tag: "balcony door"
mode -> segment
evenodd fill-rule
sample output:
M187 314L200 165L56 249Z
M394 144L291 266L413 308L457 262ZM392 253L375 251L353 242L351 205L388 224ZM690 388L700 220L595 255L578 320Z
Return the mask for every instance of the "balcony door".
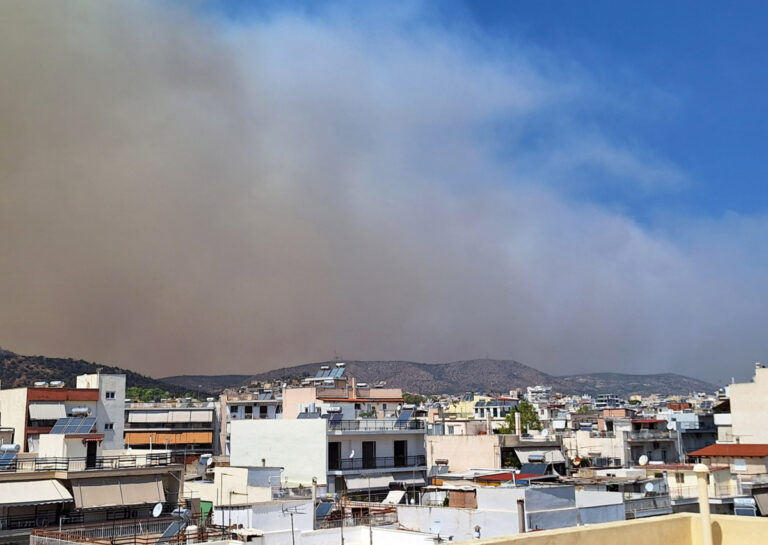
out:
M400 467L407 466L407 441L403 440L395 440L394 443L394 467Z
M376 441L362 441L362 463L363 469L371 469L376 468Z
M328 442L328 470L341 470L341 442Z

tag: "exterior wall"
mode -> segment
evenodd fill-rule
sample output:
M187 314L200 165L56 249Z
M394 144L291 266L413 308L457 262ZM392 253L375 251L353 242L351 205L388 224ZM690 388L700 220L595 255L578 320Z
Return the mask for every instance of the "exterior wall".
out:
M272 502L255 505L248 509L239 509L229 510L225 508L214 509L213 518L215 524L223 524L227 525L242 524L244 528L256 528L266 533L287 531L287 543L291 543L290 529L291 525L291 518L289 512L294 511L293 522L297 538L300 531L307 530L312 530L312 524L314 513L314 509L311 501Z
M297 418L301 405L317 402L315 387L306 387L304 388L287 388L283 390L283 420L289 419L294 420Z
M104 433L103 449L123 449L123 445L125 417L125 401L126 379L125 375L92 374L77 376L77 388L99 388L99 399L95 414L97 418L96 431ZM107 398L107 392L114 392L114 398ZM113 430L106 429L106 424L112 424Z
M587 459L595 457L612 458L618 458L622 465L627 464L626 453L626 445L624 434L620 432L612 436L603 436L587 431L578 431L563 438L563 443L567 456L572 459L577 455L582 458Z
M204 501L210 501L216 506L239 506L272 501L271 486L249 486L248 481L248 468L230 467L215 467L214 481L185 481L184 494L185 498L199 498Z
M399 525L407 530L430 533L434 533L439 520L439 536L449 539L452 535L452 540L460 542L473 540L474 526L481 526L481 537L490 538L519 533L517 513L506 510L493 510L441 507L398 505L397 509Z
M284 468L283 478L290 484L310 485L313 477L317 478L319 484L324 485L327 471L327 436L325 419L283 419L281 420L247 420L231 422L231 450L230 461L233 466L262 466L262 458L267 466L279 466Z
M732 473L744 475L755 475L768 473L768 457L761 458L755 457L740 458L736 457L702 457L708 465L727 465ZM745 465L744 469L739 469L735 461L744 459Z
M14 442L21 445L21 452L26 452L27 448L25 437L25 433L27 417L27 388L16 388L12 389L0 390L0 425L6 427L12 427L15 429L14 436Z
M426 437L427 465L432 467L437 459L448 459L450 471L462 471L474 468L501 468L501 451L499 441L499 436L495 435L435 435Z
M745 383L730 384L732 430L733 441L739 439L742 443L768 443L768 427L764 425L768 417L768 368L762 367L756 367L753 382Z

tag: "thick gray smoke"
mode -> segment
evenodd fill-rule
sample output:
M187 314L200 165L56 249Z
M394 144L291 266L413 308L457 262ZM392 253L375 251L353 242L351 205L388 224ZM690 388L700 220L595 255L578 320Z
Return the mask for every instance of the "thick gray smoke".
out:
M375 18L279 14L237 25L175 4L38 2L1 3L0 7L0 345L18 352L81 357L131 368L157 376L182 373L250 372L333 357L446 361L483 356L513 358L556 374L604 370L632 372L676 371L721 380L762 355L766 219L734 216L703 222L678 217L650 227L635 223L623 210L590 202L587 189L596 180L613 180L628 192L678 191L695 180L648 150L605 137L588 113L597 108L632 109L641 98L606 92L588 72L532 49L466 40L419 21L411 11Z

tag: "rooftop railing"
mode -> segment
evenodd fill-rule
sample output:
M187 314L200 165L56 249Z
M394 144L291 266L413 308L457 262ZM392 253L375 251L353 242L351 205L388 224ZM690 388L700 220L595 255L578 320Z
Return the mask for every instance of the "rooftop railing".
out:
M426 465L426 459L424 455L418 455L416 456L373 457L369 458L353 458L329 459L328 469L332 471L336 471L390 468L396 468L400 467L407 468Z
M408 420L404 421L379 419L359 419L355 420L340 420L335 422L330 421L328 427L328 432L337 431L402 431L425 430L425 423L421 420Z
M629 440L671 440L675 439L674 432L667 430L661 430L648 429L644 430L632 431L626 433Z
M58 457L36 458L17 458L4 465L0 465L0 473L63 471L69 472L156 467L170 465L177 462L175 457L169 453L91 457Z

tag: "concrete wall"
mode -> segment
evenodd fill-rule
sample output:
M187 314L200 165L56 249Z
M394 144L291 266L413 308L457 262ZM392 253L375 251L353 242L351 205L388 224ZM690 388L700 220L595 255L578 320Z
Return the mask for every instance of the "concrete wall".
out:
M575 433L563 438L563 445L566 451L566 456L572 459L578 454L579 457L587 459L598 455L594 453L600 452L599 457L615 458L619 458L622 464L626 464L626 444L623 433L620 432L616 433L616 437L593 437L589 431L576 431Z
M742 383L735 383L730 385L730 396L733 440L739 439L743 443L768 443L768 426L764 425L768 417L768 374L768 368L760 367L755 369L754 382Z
M517 518L516 512L458 508L402 505L397 505L399 525L405 529L420 532L433 533L439 527L441 536L447 539L453 535L453 541L465 541L473 539L474 527L478 524L481 528L481 537L496 537L518 533Z
M97 374L81 375L77 377L77 388L99 388L99 400L92 415L96 417L96 431L104 433L103 449L123 449L123 443L125 416L125 401L126 379L125 375ZM107 392L115 392L115 398L107 398ZM112 424L113 430L107 430L105 424Z
M287 388L283 390L283 420L295 420L299 414L299 406L317 401L316 396L316 389L313 387L306 387L302 388Z
M0 390L0 426L15 428L14 439L14 443L21 445L21 451L26 453L27 449L24 438L26 421L27 395L27 388L13 388L15 389Z
M493 435L475 435L471 436L461 435L436 435L434 436L426 436L427 449L427 464L432 467L437 459L448 459L450 471L463 471L473 468L501 468L501 453L499 443L499 436Z
M263 458L267 466L283 467L283 482L287 482L291 485L301 484L311 486L312 478L317 477L318 484L325 485L327 470L327 440L325 419L283 419L279 420L252 420L234 421L230 423L231 435L231 452L230 461L233 466L261 466Z

